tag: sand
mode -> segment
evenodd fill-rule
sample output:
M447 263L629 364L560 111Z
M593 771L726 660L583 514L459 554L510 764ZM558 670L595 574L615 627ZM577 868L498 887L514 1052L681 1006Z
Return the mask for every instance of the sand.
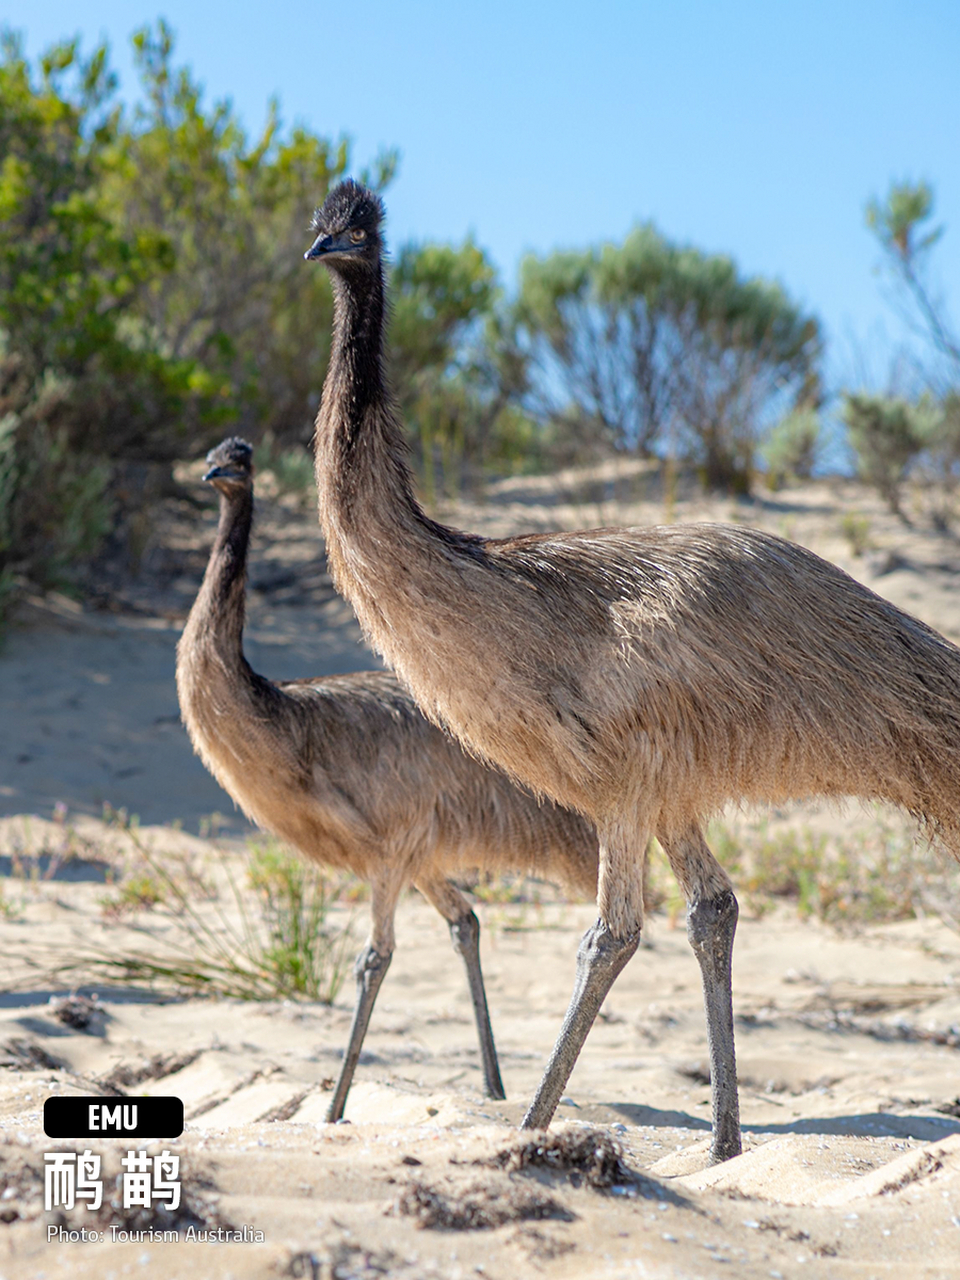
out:
M182 940L185 919L168 905L114 918L102 906L138 860L131 836L100 818L104 802L139 818L137 839L186 883L220 883L221 896L200 905L211 920L230 906L221 881L226 867L243 883L245 824L193 756L179 723L172 679L175 643L204 559L210 523L170 526L172 572L112 613L91 613L60 597L26 603L0 657L0 859L8 918L0 919L5 961L0 1007L0 1276L579 1277L950 1277L960 1272L960 933L937 915L838 932L783 905L757 919L745 910L737 936L734 981L745 1154L721 1167L708 1168L709 1095L698 971L680 922L655 913L641 950L614 987L570 1081L549 1146L538 1158L515 1130L544 1064L570 994L577 939L596 914L590 903L481 902L482 958L508 1101L486 1100L463 973L440 917L414 895L400 904L397 952L381 993L346 1113L350 1123L327 1127L322 1119L351 1019L352 980L331 1005L180 998L96 976L83 959ZM179 1154L184 1197L178 1240L157 1239L163 1216L42 1210L42 1153L93 1146L113 1178L124 1142L59 1143L42 1135L40 1109L46 1096L119 1089L128 1095L175 1094L185 1101L184 1136L149 1148ZM682 499L675 516L748 519L805 542L956 639L960 639L957 544L922 521L903 527L854 485L818 483L750 504ZM277 678L372 666L347 609L328 589L310 512L292 501L264 503L253 550L248 653L256 668ZM555 482L512 480L453 518L486 532L648 521L664 514L638 469ZM870 815L796 809L775 820L861 829ZM57 1001L74 989L97 996L84 1027L63 1020ZM852 509L868 521L872 548L854 557L841 522ZM338 904L330 919L363 941L364 902ZM47 1240L48 1228L103 1231L103 1241ZM202 1241L203 1233L246 1229L248 1240Z

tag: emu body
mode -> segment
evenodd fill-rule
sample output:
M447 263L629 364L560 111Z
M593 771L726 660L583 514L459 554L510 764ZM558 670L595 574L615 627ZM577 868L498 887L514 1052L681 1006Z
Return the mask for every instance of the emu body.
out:
M731 994L731 957L737 910L731 883L702 838L703 821L725 803L843 795L890 800L908 810L960 854L960 649L799 545L749 528L705 524L488 540L451 530L429 519L414 499L397 411L383 376L384 283L379 198L348 181L334 190L315 217L316 241L306 255L330 266L335 295L334 346L317 421L316 456L320 518L335 586L354 606L365 632L430 718L452 730L466 746L543 795L579 810L596 824L600 836L599 919L581 943L574 995L550 1062L524 1125L548 1125L602 998L637 946L643 917L642 865L650 836L660 839L688 902L688 933L701 968L711 1057L714 1130L712 1160L740 1152Z
M422 715L408 692L387 672L370 672L274 683L252 671L242 652L246 559L253 508L251 449L243 441L227 440L210 453L208 477L220 492L220 522L205 576L177 649L177 683L182 715L194 747L208 769L254 823L277 834L315 862L352 871L372 884L372 933L356 964L357 1002L350 1041L327 1118L341 1117L374 1002L394 950L394 915L400 892L413 883L448 921L454 946L464 959L478 1028L486 1089L491 1096L504 1097L479 964L479 924L467 901L448 877L474 868L527 870L564 883L582 894L595 892L598 860L597 837L587 821L518 789L504 774L483 767Z

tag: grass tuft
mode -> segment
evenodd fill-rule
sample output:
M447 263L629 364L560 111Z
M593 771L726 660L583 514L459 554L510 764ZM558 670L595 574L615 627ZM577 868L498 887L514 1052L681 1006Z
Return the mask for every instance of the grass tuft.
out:
M781 903L791 904L801 919L816 919L837 926L874 924L934 915L952 927L960 929L960 886L954 862L938 848L919 838L909 823L878 807L870 821L858 829L838 834L814 833L807 825L771 831L766 820L732 828L720 820L709 824L707 843L729 874L742 904L754 917L763 917ZM663 910L673 924L683 915L686 906L659 846L653 841L645 872L644 898L647 911Z
M958 902L955 867L937 848L918 838L908 825L877 815L874 821L847 836L816 835L805 827L770 834L763 825L752 837L738 841L722 828L712 831L715 850L744 892L748 908L761 915L776 899L794 902L800 918L814 918L836 925L881 923L935 914L955 925Z
M113 981L140 982L186 994L257 1000L290 998L332 1003L349 970L350 926L335 925L329 917L336 894L323 874L270 838L252 844L246 883L239 883L226 856L219 865L227 884L226 903L198 893L193 879L173 874L145 844L134 828L126 832L146 867L146 874L133 876L120 889L135 897L145 883L181 926L172 931L168 924L127 926L150 940L148 949L91 953L77 958L65 969L91 971Z

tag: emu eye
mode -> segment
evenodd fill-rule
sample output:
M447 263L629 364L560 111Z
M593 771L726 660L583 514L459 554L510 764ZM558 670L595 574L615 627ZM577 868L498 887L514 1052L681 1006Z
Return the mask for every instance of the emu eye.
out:
M352 242L358 244L362 242L366 239L366 231L360 228L349 231L349 237Z

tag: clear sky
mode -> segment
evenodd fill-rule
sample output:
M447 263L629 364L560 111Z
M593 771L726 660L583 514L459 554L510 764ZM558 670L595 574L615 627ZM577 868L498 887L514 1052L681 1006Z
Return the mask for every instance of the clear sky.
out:
M522 0L364 0L300 0L167 0L158 10L127 0L5 0L3 21L25 34L31 56L58 37L80 33L86 45L106 35L125 95L136 92L128 44L131 30L163 13L177 34L176 61L189 64L211 98L230 96L252 132L263 123L268 97L278 95L285 122L302 121L325 135L350 134L358 166L388 144L401 148L401 168L387 195L390 240L473 237L489 251L509 286L523 253L619 238L638 220L653 219L669 237L733 255L745 271L778 278L798 301L821 316L831 345L830 381L855 380L863 370L880 387L904 330L875 273L880 254L863 223L864 204L893 180L925 178L935 186L938 220L948 228L935 258L937 281L955 319L960 320L960 7L957 0L697 0L526 3Z

